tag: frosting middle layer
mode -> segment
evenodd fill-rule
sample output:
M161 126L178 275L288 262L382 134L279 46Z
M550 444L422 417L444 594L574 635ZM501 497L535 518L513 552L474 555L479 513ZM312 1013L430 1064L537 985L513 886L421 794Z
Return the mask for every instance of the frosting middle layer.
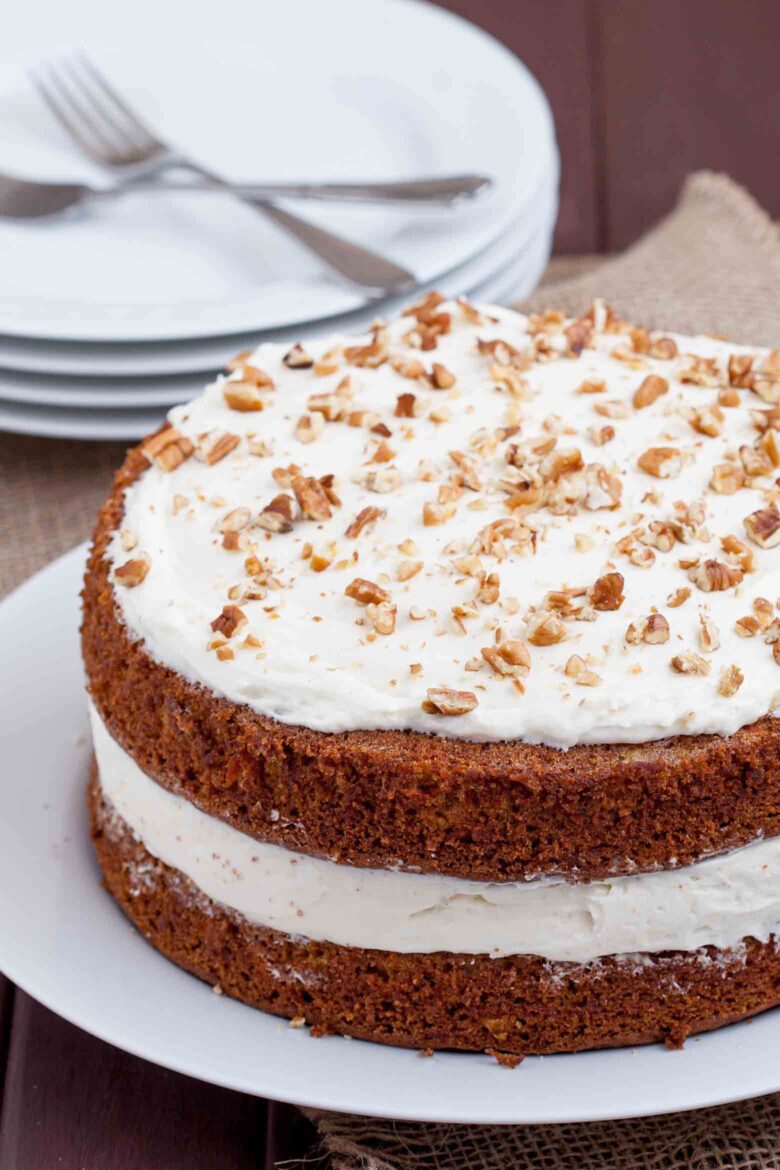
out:
M261 843L201 811L152 781L111 737L93 708L90 715L101 784L105 797L153 856L187 876L202 893L258 924L275 930L341 945L406 953L454 952L464 954L539 955L553 961L587 962L607 955L735 947L747 936L765 942L780 929L780 838L771 838L685 868L572 885L556 878L504 883L477 882L449 877L350 867Z

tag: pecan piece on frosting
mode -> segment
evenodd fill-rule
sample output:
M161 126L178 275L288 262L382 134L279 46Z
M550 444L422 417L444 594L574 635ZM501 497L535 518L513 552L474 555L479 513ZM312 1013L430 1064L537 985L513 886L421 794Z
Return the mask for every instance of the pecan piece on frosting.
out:
M646 450L638 459L638 466L649 475L658 478L673 478L680 474L682 466L682 459L679 449L671 447L654 447Z
M387 514L385 510L372 506L366 506L354 518L345 531L345 536L350 539L356 539L361 533L370 531L379 519L384 518Z
M114 578L117 583L125 587L130 588L140 585L147 575L150 568L150 562L147 556L143 555L129 560L115 569Z
M731 697L738 691L744 680L744 675L741 669L735 665L730 665L722 670L719 682L718 689L719 694L725 697Z
M753 512L744 519L744 527L750 539L760 547L767 549L775 547L780 543L780 511L774 502L765 508Z
M325 423L325 419L322 413L314 412L301 415L296 424L294 433L297 440L303 444L307 444L313 442L320 437L324 430Z
M386 603L390 601L390 594L379 585L369 580L359 577L354 579L346 586L344 591L346 595L362 605Z
M280 493L267 505L263 508L255 521L256 525L269 532L278 534L291 532L293 526L294 512L294 503L292 497L285 493Z
M266 405L257 385L247 381L227 381L223 387L223 397L226 404L230 409L239 412L247 412L262 411Z
M528 616L527 621L528 640L534 645L545 646L556 644L566 639L566 629L562 621L551 611L542 609L536 611Z
M594 609L602 611L618 610L623 603L624 597L623 592L624 578L619 572L612 571L599 578L588 591L588 598Z
M325 487L316 477L308 477L298 474L293 476L291 485L299 505L303 518L318 521L326 520L332 517L331 502Z
M716 592L728 590L741 582L744 575L742 569L711 559L690 567L687 578L703 592Z
M142 449L145 456L159 468L164 471L170 472L180 465L192 454L195 449L194 445L190 439L183 435L175 427L168 427L152 437L144 444Z
M226 638L231 638L242 630L247 624L247 618L243 611L236 605L230 604L224 606L219 616L211 622L211 629L216 633L222 634Z
M466 714L478 707L478 698L473 692L453 690L445 687L432 687L427 690L427 698L421 705L423 710L430 714L437 714L445 716L458 716Z
M711 665L709 661L693 651L687 651L680 655L674 655L670 661L672 668L677 672L683 674L708 675L711 669Z
M293 369L309 369L314 365L314 360L308 353L300 342L296 342L284 356L282 360L284 365L288 368Z
M669 641L670 631L667 619L661 613L654 613L639 619L628 626L624 639L630 644L637 644L641 642L652 645L657 644L663 644Z
M195 450L196 458L209 465L214 465L236 448L240 441L239 436L219 429L215 429L199 435Z
M482 648L481 655L495 673L502 677L526 677L530 671L531 660L528 648L521 639L509 639L495 645Z
M649 406L668 392L669 384L665 378L658 375L653 374L646 376L632 397L634 408L641 409Z

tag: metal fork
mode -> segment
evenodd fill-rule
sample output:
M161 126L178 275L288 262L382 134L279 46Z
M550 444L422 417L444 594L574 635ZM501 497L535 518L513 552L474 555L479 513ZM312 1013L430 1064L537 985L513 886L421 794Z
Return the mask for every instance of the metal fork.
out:
M141 179L181 167L200 176L208 185L228 189L229 185L195 161L162 140L127 104L88 58L81 54L75 60L61 60L31 73L33 83L51 112L78 147L91 158L114 173ZM380 255L312 224L265 199L242 197L242 201L254 207L319 257L328 266L353 283L367 288L376 296L408 291L418 284L412 273Z

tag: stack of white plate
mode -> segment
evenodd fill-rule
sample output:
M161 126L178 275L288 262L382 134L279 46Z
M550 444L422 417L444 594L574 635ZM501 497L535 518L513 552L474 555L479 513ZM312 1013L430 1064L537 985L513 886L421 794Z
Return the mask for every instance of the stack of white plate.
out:
M492 39L459 18L427 5L396 0L336 0L320 5L296 0L265 9L263 42L187 43L184 31L174 44L88 45L88 52L131 102L163 135L235 181L407 178L465 172L490 176L491 192L450 209L291 203L297 213L384 254L413 271L421 287L496 303L531 292L547 263L556 216L559 162L550 110L541 89L522 63ZM291 341L333 332L358 332L375 318L393 313L399 301L369 300L362 290L342 283L256 211L223 194L137 194L48 220L0 221L0 430L75 438L137 438L156 426L168 407L193 395L234 353L271 337ZM106 185L106 177L80 157L40 102L29 80L30 58L0 66L0 169L40 179L75 179Z

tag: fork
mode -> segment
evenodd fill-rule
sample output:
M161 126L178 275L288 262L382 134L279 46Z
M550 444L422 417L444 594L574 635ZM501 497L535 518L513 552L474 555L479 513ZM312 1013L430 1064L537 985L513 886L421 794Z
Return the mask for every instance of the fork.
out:
M142 179L176 168L187 169L212 187L229 190L231 186L194 160L163 141L127 104L88 58L78 54L79 69L72 61L64 60L33 72L31 78L41 97L63 129L84 153L114 174ZM383 256L312 224L265 199L241 196L243 202L254 207L315 254L331 268L353 283L368 289L373 296L407 292L417 285L413 274Z

